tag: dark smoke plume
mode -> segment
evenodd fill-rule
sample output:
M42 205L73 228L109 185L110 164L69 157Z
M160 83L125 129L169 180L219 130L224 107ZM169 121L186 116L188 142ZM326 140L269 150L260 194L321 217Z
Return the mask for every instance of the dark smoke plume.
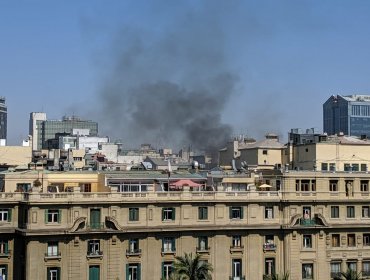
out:
M153 34L127 27L120 31L114 45L109 69L100 95L102 104L104 118L100 127L108 128L107 133L114 137L124 138L124 146L137 146L141 143L152 143L158 148L166 146L178 148L191 145L194 149L211 153L222 147L232 134L231 126L222 122L222 114L226 104L233 93L237 78L228 67L224 49L225 39L216 14L209 11L199 11L182 15L177 15L172 23L163 31Z

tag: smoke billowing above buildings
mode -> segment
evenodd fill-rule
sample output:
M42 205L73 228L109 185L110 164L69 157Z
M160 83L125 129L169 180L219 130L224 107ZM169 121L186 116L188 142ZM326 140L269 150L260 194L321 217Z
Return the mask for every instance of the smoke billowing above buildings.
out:
M143 142L150 142L158 147L169 145L176 147L192 145L196 149L210 152L221 147L232 134L232 127L222 121L222 114L229 99L234 92L237 78L229 66L224 50L225 38L217 13L205 6L200 10L189 12L179 12L173 16L172 24L153 28L150 32L127 26L123 27L117 35L114 41L103 83L100 93L100 99L102 103L103 117L101 124L111 136L121 138L129 145L137 145Z

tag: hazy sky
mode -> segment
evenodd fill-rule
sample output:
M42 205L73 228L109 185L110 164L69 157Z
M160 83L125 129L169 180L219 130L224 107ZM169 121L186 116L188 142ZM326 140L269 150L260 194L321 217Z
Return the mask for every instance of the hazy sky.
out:
M285 137L290 128L312 128L322 131L322 104L332 94L370 93L370 1L312 1L295 0L289 1L214 1L172 1L117 1L75 1L26 0L22 1L0 1L0 95L5 96L8 108L8 144L17 144L27 136L29 113L35 111L45 111L49 119L59 119L66 114L73 114L99 122L101 135L108 135L120 138L131 145L130 131L121 126L114 130L116 124L124 123L129 102L122 101L122 118L110 114L109 106L104 97L110 89L118 94L143 84L160 81L174 82L187 90L193 90L193 83L209 89L213 86L203 85L220 73L229 73L236 79L231 93L225 93L224 105L217 107L221 114L221 123L231 125L235 134L245 134L257 138L268 132L275 132ZM170 144L170 138L164 138L159 143L165 145ZM153 114L164 114L164 112L154 110ZM204 111L211 110L205 103ZM133 55L127 51L137 50ZM148 141L141 139L135 143Z

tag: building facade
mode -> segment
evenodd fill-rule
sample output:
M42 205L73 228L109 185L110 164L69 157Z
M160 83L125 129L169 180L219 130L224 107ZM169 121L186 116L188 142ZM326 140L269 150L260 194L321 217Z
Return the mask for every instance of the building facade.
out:
M346 96L338 95L332 95L323 105L323 123L324 131L330 135L341 133L352 136L365 137L370 136L370 95L350 95Z
M292 280L332 279L348 268L361 272L363 276L370 276L370 228L369 187L370 175L365 172L319 172L307 171L271 172L267 174L226 174L212 191L200 189L191 189L185 185L178 191L163 191L163 185L181 180L191 180L203 185L205 179L197 174L175 173L170 177L160 172L48 172L27 171L23 172L4 172L0 174L4 192L0 193L0 275L5 274L8 279L61 279L110 279L115 280L168 279L176 256L191 252L200 254L202 260L211 263L213 267L212 279L219 280L263 279L263 275L288 271ZM243 190L241 184L248 186Z

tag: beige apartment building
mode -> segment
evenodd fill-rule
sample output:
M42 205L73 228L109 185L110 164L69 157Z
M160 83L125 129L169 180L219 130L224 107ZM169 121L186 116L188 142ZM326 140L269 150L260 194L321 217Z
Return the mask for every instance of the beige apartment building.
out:
M284 172L272 171L256 174L218 174L212 189L206 187L206 177L186 172L173 172L170 177L165 172L50 172L49 171L1 172L4 192L0 193L0 275L4 275L5 279L54 280L81 279L144 280L168 278L175 258L189 252L200 254L202 259L213 265L213 280L262 280L264 274L279 273L289 271L292 280L330 279L349 268L362 272L364 276L370 276L370 226L369 185L370 175L365 172L348 172L294 171ZM173 189L174 184L178 185L183 182L181 188Z

